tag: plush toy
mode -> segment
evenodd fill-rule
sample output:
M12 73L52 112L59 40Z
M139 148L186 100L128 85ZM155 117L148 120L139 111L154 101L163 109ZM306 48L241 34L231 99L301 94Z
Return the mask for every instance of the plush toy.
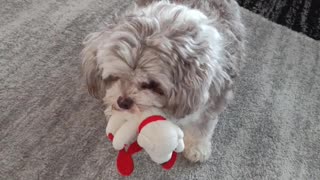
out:
M131 113L126 111L122 112L117 111L113 111L108 123L106 130L107 136L112 142L115 149L120 151L117 158L117 166L119 173L125 176L129 176L133 172L134 166L132 155L144 149L149 155L152 160L157 163L162 165L163 168L168 170L172 168L176 160L177 152L182 152L184 148L183 133L179 127L163 117L160 112L154 109L147 110L149 111Z

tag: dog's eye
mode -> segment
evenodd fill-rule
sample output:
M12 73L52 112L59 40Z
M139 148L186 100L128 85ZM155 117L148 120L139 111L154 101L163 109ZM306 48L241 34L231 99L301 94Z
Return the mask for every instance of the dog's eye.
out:
M109 75L111 76L109 76L105 79L104 80L105 83L108 84L112 83L120 79L118 78L120 77Z
M160 84L155 81L151 80L150 82L145 82L141 83L141 89L147 89L152 91L160 95L164 95L164 93L160 86Z

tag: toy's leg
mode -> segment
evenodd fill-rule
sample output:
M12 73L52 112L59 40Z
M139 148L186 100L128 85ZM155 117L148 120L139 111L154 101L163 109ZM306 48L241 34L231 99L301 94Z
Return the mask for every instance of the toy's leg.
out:
M184 133L184 138L185 148L183 153L186 158L192 162L202 162L206 160L210 157L211 153L211 139L216 125L218 121L218 117L216 115L216 117L208 119L202 119L198 121L193 122L183 126L182 128Z

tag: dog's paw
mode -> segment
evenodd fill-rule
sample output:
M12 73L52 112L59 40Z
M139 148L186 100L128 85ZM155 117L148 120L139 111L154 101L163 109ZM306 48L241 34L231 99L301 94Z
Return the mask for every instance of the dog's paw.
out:
M208 160L211 155L211 143L212 142L203 140L204 141L192 142L186 142L184 151L183 152L184 157L190 161L193 162L203 162L207 160Z

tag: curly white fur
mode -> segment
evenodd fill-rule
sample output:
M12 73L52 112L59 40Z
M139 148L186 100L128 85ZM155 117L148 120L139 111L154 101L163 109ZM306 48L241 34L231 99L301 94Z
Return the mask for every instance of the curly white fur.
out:
M118 97L129 97L141 111L151 107L156 107L164 111L169 119L173 119L184 129L186 146L185 155L190 161L205 161L211 153L211 139L218 115L224 108L232 95L233 80L237 76L239 64L243 58L243 38L244 30L241 21L237 3L232 0L214 0L210 1L198 0L187 1L183 4L152 0L140 0L135 7L129 10L123 15L118 17L116 22L110 25L103 31L90 34L84 41L85 48L82 53L84 73L90 93L103 100L105 104L120 109L117 102Z

